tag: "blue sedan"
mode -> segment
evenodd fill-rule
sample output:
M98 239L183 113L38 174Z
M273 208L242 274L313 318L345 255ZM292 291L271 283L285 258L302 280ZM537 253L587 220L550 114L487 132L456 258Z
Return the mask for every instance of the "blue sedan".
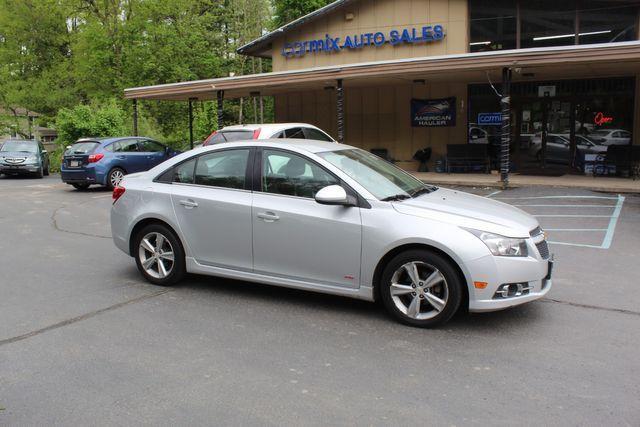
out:
M179 153L171 148L151 139L142 137L116 137L114 138L94 138L80 139L65 151L61 169L61 175L62 181L80 190L86 189L93 184L102 185L112 189L120 182L125 175L148 170Z

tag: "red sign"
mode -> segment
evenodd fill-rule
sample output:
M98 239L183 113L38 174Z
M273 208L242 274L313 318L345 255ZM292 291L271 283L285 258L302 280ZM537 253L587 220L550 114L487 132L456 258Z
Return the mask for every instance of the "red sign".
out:
M607 116L602 112L598 112L594 118L594 122L597 126L601 126L605 124L609 124L613 122L614 118L612 117Z

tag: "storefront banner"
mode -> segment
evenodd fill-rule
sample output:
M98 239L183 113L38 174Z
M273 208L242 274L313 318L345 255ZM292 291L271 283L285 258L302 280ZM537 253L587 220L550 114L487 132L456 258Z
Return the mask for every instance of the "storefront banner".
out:
M351 35L347 35L344 39L327 34L324 38L314 40L298 41L284 44L281 50L281 55L288 58L298 56L303 56L308 53L339 53L344 50L360 49L366 47L378 47L388 44L395 46L403 44L408 44L427 43L442 40L445 36L443 25L435 25L433 26L426 26L419 28L406 28L402 30L393 29L387 32L382 31Z
M411 99L412 127L451 127L456 125L456 97L427 100Z

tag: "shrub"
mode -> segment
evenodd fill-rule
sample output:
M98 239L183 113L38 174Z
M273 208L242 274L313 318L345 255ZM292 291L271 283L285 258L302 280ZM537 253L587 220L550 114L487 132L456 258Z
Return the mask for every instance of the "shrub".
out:
M70 109L64 108L59 111L55 120L58 133L57 143L63 147L73 144L78 139L84 137L97 137L122 136L127 133L126 120L127 114L117 103L116 101L112 99L104 103L94 103L90 105L81 104Z

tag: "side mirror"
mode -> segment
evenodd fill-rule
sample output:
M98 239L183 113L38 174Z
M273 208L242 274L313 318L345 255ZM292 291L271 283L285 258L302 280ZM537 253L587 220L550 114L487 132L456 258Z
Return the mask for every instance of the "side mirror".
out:
M323 188L316 193L315 199L317 203L327 205L355 206L356 202L355 198L348 196L344 188L338 185L332 185Z

